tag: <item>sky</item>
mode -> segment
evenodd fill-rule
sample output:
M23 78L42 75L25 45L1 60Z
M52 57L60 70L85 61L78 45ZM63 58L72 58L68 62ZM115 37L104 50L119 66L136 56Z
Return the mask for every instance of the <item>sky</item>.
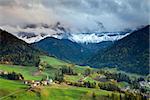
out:
M100 30L100 27L103 26L106 32L107 31L115 31L122 30L126 28L131 28L138 27L138 26L150 24L149 17L150 19L150 0L0 0L0 26L22 26L28 24L37 24L41 23L45 24L52 25L58 22L59 22L63 25L71 29L72 31L77 32L96 31Z

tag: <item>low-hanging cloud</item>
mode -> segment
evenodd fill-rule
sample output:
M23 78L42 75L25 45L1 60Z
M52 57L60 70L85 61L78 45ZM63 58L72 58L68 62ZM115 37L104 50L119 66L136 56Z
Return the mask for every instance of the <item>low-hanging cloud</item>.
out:
M102 22L105 27L107 31L112 31L121 30L125 28L136 27L142 25L150 24L149 23L149 13L150 15L149 7L150 5L149 0L0 0L0 26L2 25L6 25L21 26L27 24L37 24L42 23L50 25L52 25L59 21L60 22L71 28L73 30L78 32L79 31L83 32L88 30L89 31L93 31L98 30L97 22Z

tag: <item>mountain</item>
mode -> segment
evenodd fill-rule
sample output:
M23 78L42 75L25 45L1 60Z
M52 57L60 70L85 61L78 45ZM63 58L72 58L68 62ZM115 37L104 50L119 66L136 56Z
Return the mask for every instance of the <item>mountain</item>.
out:
M88 57L89 57L90 53L91 55L90 51L84 48L79 44L75 42L73 42L67 39L59 39L51 37L48 37L38 42L31 44L36 47L37 47L42 50L48 53L50 54L48 55L51 55L63 60L68 61L70 61L76 63L80 63Z
M96 43L79 43L80 45L86 49L90 50L92 53L96 53L98 51L106 48L112 45L114 42L110 41L102 41L104 42Z
M0 63L10 64L21 65L31 65L31 66L35 65L39 62L39 58L38 55L40 52L32 47L32 46L23 41L19 39L13 35L5 31L0 29Z
M143 28L133 32L129 35L125 37L124 38L117 41L110 47L103 51L98 51L98 53L96 54L87 61L88 64L94 67L117 67L117 68L128 72L132 72L140 74L148 74L149 66L149 40L150 42L149 35L149 30L150 26L149 25Z
M39 24L29 24L21 26L12 26L8 25L0 26L2 29L6 30L14 35L20 39L21 39L28 43L32 43L37 42L47 37L54 37L58 39L66 39L70 40L74 42L81 43L99 43L105 41L115 41L120 39L126 36L130 33L131 30L127 30L112 32L105 32L97 31L89 32L91 31L84 32L71 30L71 28L62 24L63 23L58 22L52 25L44 24L41 23ZM99 28L101 26L100 24Z
M32 43L37 42L47 37L54 37L59 39L64 37L68 37L66 36L70 33L70 29L66 26L63 24L59 22L55 22L57 23L51 25L47 24L40 23L38 24L27 24L18 26L4 25L0 26L2 28L0 29L6 30L10 33L11 33L20 39L21 39L26 42L28 43Z
M101 41L103 42L95 43L79 43L82 47L90 51L92 54L93 55L98 52L98 51L103 50L107 48L113 44L115 42L111 41Z
M38 48L47 53L50 55L54 56L62 60L68 61L78 64L84 64L85 60L90 57L94 55L98 50L101 50L108 47L109 46L113 44L113 42L109 41L102 42L98 43L77 43L72 41L68 39L59 39L51 37L48 37L38 42L31 44L34 46L37 48Z
M108 41L116 41L125 37L131 33L129 32L117 31L119 32L101 32L87 33L82 33L72 34L66 38L68 38L68 39L74 42L81 43L87 43L85 44L92 43L98 43Z

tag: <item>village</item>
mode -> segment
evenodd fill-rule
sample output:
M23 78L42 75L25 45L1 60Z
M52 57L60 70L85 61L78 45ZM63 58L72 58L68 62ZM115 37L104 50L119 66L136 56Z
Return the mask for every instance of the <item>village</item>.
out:
M29 87L34 87L43 86L50 85L54 84L53 80L51 79L47 76L48 77L44 80L38 81L40 80L24 80L24 84L31 86Z
M0 77L5 78L12 80L19 80L23 82L23 84L30 85L28 86L33 87L44 86L54 84L53 80L51 78L50 79L48 75L46 78L47 79L37 80L24 80L23 76L20 74L18 74L14 72L9 72L1 70L0 71Z
M23 74L13 72L9 72L1 70L0 71L0 77L5 78L11 80L18 80L22 82L22 84L28 85L30 90L31 89L37 88L43 86L51 86L55 84L59 84L61 83L65 84L69 86L81 87L92 88L96 88L97 84L98 85L100 84L95 82L94 83L90 82L86 82L86 79L91 76L89 75L83 75L83 77L78 80L76 81L78 82L73 82L67 81L65 80L61 82L58 80L54 80L47 75L46 77L40 80L25 80L23 76L21 75ZM94 80L99 82L101 83L105 83L109 82L116 83L117 85L117 80L116 80L112 78L108 79L109 78L104 75L102 75L95 77ZM135 93L137 94L141 93L139 89L133 89L129 86L131 85L128 85L124 87L121 87L119 91L125 92L127 91L131 93ZM140 88L149 88L150 86L150 82L146 81L139 81ZM141 94L149 98L149 94L148 96L147 93L143 93ZM112 84L109 85L112 85L112 88L116 86Z

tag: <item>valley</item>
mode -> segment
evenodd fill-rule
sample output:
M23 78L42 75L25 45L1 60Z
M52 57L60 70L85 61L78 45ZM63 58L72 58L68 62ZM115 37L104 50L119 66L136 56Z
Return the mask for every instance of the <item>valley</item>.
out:
M0 0L0 100L150 100L150 15L150 0Z
M75 98L77 99L75 100L86 100L84 99L90 100L94 98L96 99L94 100L99 100L100 98L106 100L113 97L110 96L114 95L113 99L117 98L120 100L120 96L121 94L121 98L125 98L127 90L124 89L128 89L128 93L132 93L131 97L132 97L133 93L135 98L145 98L141 96L147 95L145 94L139 94L138 89L134 91L130 90L130 87L131 89L133 83L128 82L125 77L125 79L126 80L113 79L113 77L109 78L105 73L112 73L112 75L116 73L122 73L122 75L127 75L126 77L131 77L130 81L136 80L142 78L146 78L146 76L144 77L139 75L131 74L125 74L125 72L119 71L115 69L99 69L91 68L88 66L82 66L74 65L70 63L67 63L61 60L59 60L53 57L44 56L40 56L40 62L45 63L42 70L38 67L30 66L8 65L4 64L0 64L0 72L4 71L10 73L10 72L21 73L21 74L24 78L24 80L10 80L6 78L1 75L0 82L0 91L1 89L0 95L0 99L13 100L11 99L20 100L29 100L26 98L30 98L30 100L40 99L41 100L54 100L58 99L65 100L71 100ZM24 81L27 80L33 81L38 81L45 80L47 76L54 81L51 84L47 85L41 85L35 86L28 84L24 84ZM115 90L111 90L112 88L101 88L98 86L104 84L111 84L113 87L117 87L113 89ZM62 75L56 75L63 67L66 71L63 72L63 78ZM40 74L36 75L32 74L40 71ZM67 72L67 68L71 68L69 72ZM117 89L118 87L119 91L115 89ZM74 73L70 72L73 71Z
M30 44L27 43L4 30L0 30L1 51L0 60L0 100L28 100L29 97L32 100L55 100L59 99L64 100L149 100L150 83L149 85L150 78L148 70L148 59L149 49L148 45L149 39L149 25L138 30L134 31L125 37L119 40L114 42L110 41L104 41L106 42L84 44L78 43L65 39L59 39L51 37L48 37L38 42Z

